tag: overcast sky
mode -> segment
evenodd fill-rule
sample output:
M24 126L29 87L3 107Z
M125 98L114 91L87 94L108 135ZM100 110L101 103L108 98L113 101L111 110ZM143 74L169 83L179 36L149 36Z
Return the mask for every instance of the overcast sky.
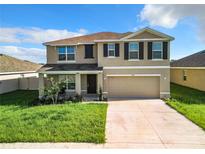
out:
M0 53L7 54L22 59L29 60L35 62L46 63L45 47L42 44L43 42L58 39L65 38L87 34L95 32L104 31L122 32L131 31L136 31L141 28L148 26L155 29L175 37L175 39L171 45L171 59L178 59L191 54L205 49L205 5L0 5Z

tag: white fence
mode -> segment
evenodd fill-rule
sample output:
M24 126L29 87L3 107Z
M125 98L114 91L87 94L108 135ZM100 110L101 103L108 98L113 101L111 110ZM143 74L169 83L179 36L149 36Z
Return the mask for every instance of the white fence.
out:
M7 72L3 73L0 73L0 94L6 93L9 92L20 89L25 90L38 90L38 73L34 72Z

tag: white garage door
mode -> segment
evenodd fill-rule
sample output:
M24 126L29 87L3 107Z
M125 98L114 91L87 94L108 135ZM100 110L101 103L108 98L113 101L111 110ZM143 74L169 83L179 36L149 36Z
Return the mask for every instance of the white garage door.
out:
M114 76L116 77L108 77L108 93L109 97L116 97L143 98L159 98L160 96L160 84L159 77L127 77L129 76L123 77L118 77Z

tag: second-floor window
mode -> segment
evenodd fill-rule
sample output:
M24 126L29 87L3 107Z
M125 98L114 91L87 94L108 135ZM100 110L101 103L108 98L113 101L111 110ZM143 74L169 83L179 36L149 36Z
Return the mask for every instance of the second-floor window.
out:
M108 57L114 57L115 55L115 44L113 43L109 43L108 46Z
M60 46L62 47L57 47L57 49L59 57L59 61L74 61L75 59L75 47L73 46Z
M135 59L139 59L139 43L137 42L130 42L129 45L129 59L132 59L130 60Z
M152 59L162 59L163 57L162 58L163 50L163 46L162 42L153 42L152 45Z
M93 58L93 45L91 44L87 44L89 45L85 45L85 58Z

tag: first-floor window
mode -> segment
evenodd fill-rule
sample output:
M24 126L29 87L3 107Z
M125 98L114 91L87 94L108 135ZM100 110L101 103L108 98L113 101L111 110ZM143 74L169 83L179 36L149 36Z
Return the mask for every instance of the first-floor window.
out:
M163 54L162 49L162 42L153 42L152 45L152 59L162 59L162 52Z
M139 43L135 42L130 42L129 45L129 59L139 59Z
M73 46L59 46L61 47L57 47L57 49L59 57L59 61L71 61L75 60L75 47Z
M75 90L75 75L73 74L69 74L67 75L59 75L59 81L63 82L65 84L64 87L66 89L71 90Z
M186 81L187 79L187 71L185 70L183 70L183 80Z
M66 76L67 84L67 89L71 90L75 90L75 75L68 75Z

